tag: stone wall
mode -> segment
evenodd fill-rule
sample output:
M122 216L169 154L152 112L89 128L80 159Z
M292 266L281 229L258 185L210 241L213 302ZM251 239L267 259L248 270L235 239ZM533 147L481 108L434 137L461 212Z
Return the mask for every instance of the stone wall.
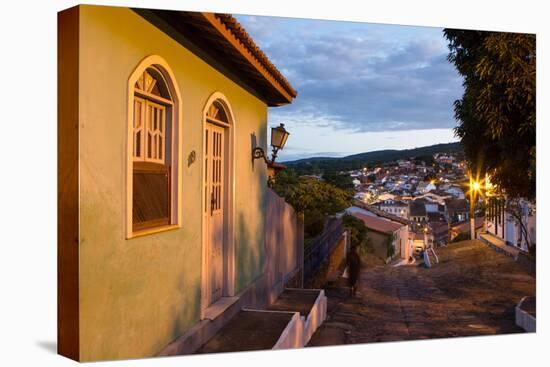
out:
M329 256L327 260L324 261L315 275L306 281L304 285L305 288L321 288L328 282L336 281L343 272L346 266L346 261L348 248L347 243L347 236L344 234Z

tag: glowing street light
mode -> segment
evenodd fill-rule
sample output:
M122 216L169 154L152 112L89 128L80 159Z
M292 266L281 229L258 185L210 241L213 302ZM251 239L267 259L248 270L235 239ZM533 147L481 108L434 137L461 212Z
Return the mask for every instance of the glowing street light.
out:
M481 188L483 183L476 178L474 178L470 173L469 178L469 185L470 207L470 228L471 240L475 240L475 206L476 194L481 193Z
M371 195L368 191L364 197L364 202L368 204L369 203L371 198Z

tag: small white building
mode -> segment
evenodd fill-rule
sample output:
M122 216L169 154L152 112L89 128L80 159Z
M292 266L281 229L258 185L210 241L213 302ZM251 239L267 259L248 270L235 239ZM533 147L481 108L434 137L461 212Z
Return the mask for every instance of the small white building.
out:
M411 256L412 247L412 243L409 239L409 229L408 225L396 222L382 217L370 215L356 210L352 215L359 219L361 219L367 228L369 239L374 250L374 254L388 262L396 258L407 259ZM393 255L388 257L388 248L390 242L393 249Z
M384 201L387 200L395 200L396 196L396 195L386 192L384 192L378 196L378 200Z
M397 200L388 199L388 200L379 201L377 204L373 204L381 210L387 213L407 219L409 218L409 206L407 203Z
M509 245L514 246L523 251L529 251L528 244L536 244L536 210L535 205L525 200L520 200L519 203L518 213L521 217L521 225L519 218L513 215L510 211L506 210L504 201L494 199L489 201L487 208L486 221L486 231L502 239Z
M416 197L419 198L424 198L432 202L437 202L438 204L445 205L445 200L453 198L451 194L445 195L444 195L439 191L435 192L431 191L419 196Z
M421 181L417 186L416 190L421 193L424 194L437 189L434 183L430 182Z
M460 199L465 199L465 196L463 190L459 187L454 185L444 190L445 192L451 195L455 198Z

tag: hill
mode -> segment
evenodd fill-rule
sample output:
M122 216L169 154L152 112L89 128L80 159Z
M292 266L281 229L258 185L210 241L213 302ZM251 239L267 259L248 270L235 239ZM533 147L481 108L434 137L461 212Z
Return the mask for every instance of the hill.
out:
M361 168L367 165L381 164L401 159L429 157L436 153L460 153L463 151L459 142L454 143L440 144L410 149L400 150L383 150L361 153L338 158L330 157L318 157L301 159L293 161L283 162L286 166L294 168L301 174L315 174L327 172L347 171Z

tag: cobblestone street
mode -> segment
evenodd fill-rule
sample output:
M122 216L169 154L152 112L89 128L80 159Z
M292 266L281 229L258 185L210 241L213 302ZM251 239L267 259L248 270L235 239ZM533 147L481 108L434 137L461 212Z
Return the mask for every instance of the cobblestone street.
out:
M535 278L511 258L496 252L478 241L465 241L437 249L440 262L429 269L417 266L393 267L368 259L363 265L358 293L355 298L348 297L346 288L327 288L326 292L329 299L327 320L313 336L308 346L316 346L450 337L512 333L523 332L514 323L514 308L524 295L535 295Z

